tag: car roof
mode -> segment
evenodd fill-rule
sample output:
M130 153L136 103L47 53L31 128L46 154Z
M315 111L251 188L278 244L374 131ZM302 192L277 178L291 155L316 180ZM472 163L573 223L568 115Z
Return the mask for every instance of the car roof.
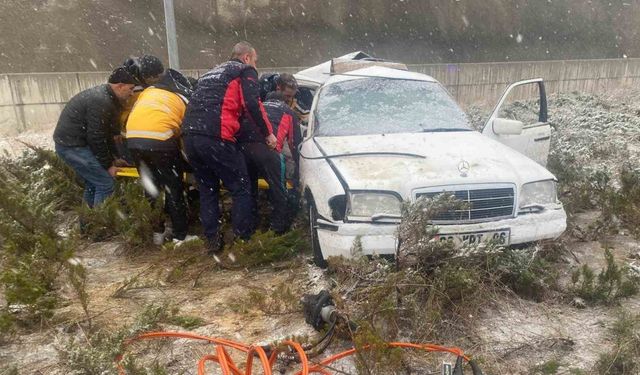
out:
M322 63L308 68L300 71L295 74L296 79L300 80L300 79L313 82L320 84L324 83L330 76L329 76L331 68L332 60L327 61ZM339 57L339 59L346 60L356 60L365 57L370 57L370 56L361 51L356 51Z
M380 66L373 66L355 70L342 74L336 74L331 76L325 83L325 85L344 81L368 78L386 78L393 79L412 80L430 82L438 82L433 78L424 74L386 67Z

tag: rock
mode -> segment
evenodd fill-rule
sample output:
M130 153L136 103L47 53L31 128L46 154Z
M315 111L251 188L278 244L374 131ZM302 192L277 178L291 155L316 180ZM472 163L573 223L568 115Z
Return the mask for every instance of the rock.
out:
M586 303L583 298L578 297L574 297L571 304L575 307L578 308L583 309L581 308L586 308Z

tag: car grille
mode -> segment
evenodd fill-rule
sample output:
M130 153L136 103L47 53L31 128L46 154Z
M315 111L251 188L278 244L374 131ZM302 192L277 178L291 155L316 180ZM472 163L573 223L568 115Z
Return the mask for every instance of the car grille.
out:
M440 222L445 223L476 222L489 221L513 216L514 212L515 199L514 188L509 187L505 188L474 189L462 190L443 190L431 192L421 192L416 194L416 198L425 197L431 198L444 193L452 194L457 199L467 204L464 209L446 211L433 218L434 223Z

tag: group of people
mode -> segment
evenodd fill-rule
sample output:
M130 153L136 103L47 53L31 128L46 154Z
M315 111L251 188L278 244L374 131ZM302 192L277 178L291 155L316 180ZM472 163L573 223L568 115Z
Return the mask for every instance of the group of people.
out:
M284 234L291 224L293 208L297 205L296 196L288 191L286 175L297 181L297 148L301 138L299 122L306 120L306 113L296 104L297 83L293 75L284 73L259 78L256 68L258 54L248 42L239 42L233 48L230 60L214 68L196 80L171 69L165 70L161 61L156 57L149 55L129 59L111 73L106 84L88 89L74 96L63 109L53 135L56 153L85 181L84 201L90 208L99 205L114 192L114 178L121 167L135 164L148 197L155 204L160 194L164 191L164 210L171 220L173 241L186 241L195 237L188 234L188 217L183 176L185 172L193 173L200 197L200 216L206 245L210 253L219 253L224 247L223 235L220 230L220 205L219 198L221 183L232 196L232 225L235 238L248 240L258 227L258 178L263 177L269 185L269 198L272 208L269 228L277 234ZM154 227L154 242L160 244L167 238L163 218Z

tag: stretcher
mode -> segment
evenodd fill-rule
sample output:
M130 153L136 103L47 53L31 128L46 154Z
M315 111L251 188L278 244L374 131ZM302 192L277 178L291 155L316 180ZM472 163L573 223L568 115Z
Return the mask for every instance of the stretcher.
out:
M120 167L117 173L117 177L135 178L139 178L138 170L134 167ZM261 177L258 181L258 185L259 189L264 190L268 190L269 186L267 182L263 179ZM292 182L287 181L287 189L289 190L293 188Z

